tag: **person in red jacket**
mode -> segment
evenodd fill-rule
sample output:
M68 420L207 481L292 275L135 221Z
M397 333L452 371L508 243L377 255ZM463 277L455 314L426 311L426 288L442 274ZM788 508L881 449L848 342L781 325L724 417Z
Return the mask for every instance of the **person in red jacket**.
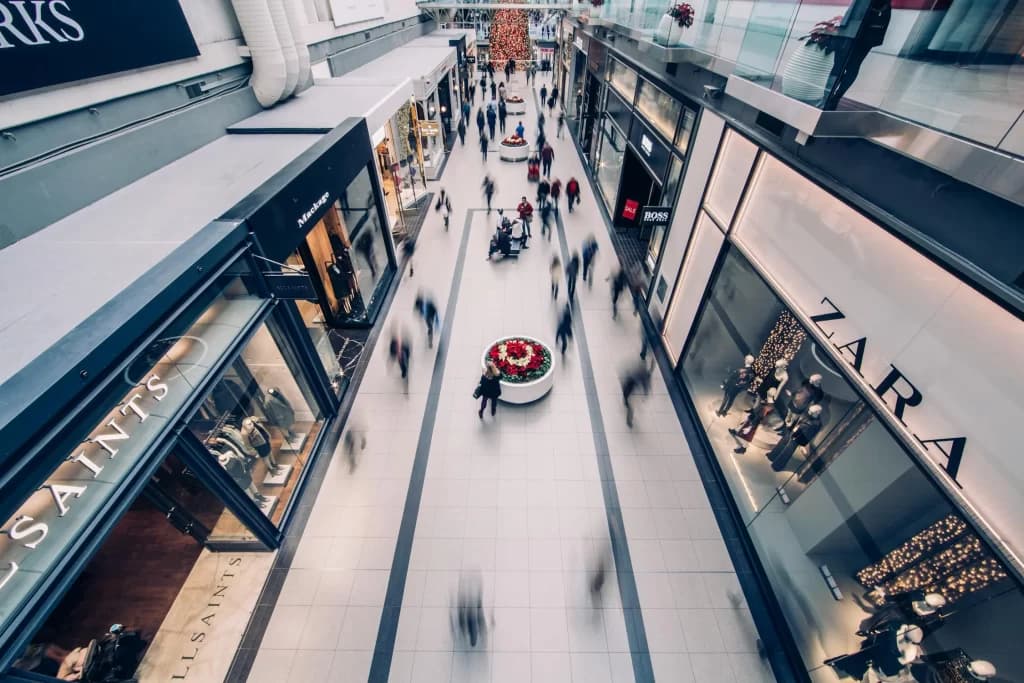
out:
M579 182L573 176L567 183L566 187L567 201L570 214L573 209L573 205L579 202L580 188Z
M526 196L522 196L521 201L517 207L518 214L523 226L523 234L522 247L527 249L527 241L532 235L530 228L530 223L533 212L533 207L528 201Z
M556 178L551 182L550 191L550 195L551 202L554 206L555 211L558 211L558 204L560 197L562 188L562 184L560 180Z

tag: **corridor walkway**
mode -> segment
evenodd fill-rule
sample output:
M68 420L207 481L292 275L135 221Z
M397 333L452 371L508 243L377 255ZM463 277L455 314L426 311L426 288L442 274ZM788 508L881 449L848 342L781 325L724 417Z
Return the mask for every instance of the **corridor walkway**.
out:
M651 395L638 401L635 429L626 428L619 373L639 361L640 327L623 296L618 321L611 320L608 277L617 264L596 199L569 136L556 140L554 120L546 127L556 150L553 176L581 179L583 205L571 215L563 210L554 240L541 240L538 224L530 246L517 261L486 262L487 244L498 216L487 214L479 183L485 170L497 181L496 205L511 211L525 193L533 204L536 184L526 183L526 165L500 162L493 144L489 162L482 163L473 124L464 147L456 146L440 183L451 195L454 212L448 232L432 211L418 239L414 276L404 275L354 405L350 424L365 427L367 444L353 471L339 449L313 508L248 680L252 683L383 682L604 683L632 681L752 683L774 680L758 656L755 630L662 378L656 373ZM480 374L481 353L496 338L520 333L536 336L554 347L556 315L565 302L564 284L557 305L550 298L548 268L554 254L564 262L591 232L601 245L593 288L579 285L575 341L557 362L555 387L546 398L528 407L499 406L497 416L478 419L472 393ZM474 650L452 636L451 605L460 575L480 577L489 633ZM387 337L394 326L411 329L415 339L407 391L387 356ZM437 300L444 325L430 350L412 305L421 288ZM591 604L587 571L609 546L619 572L609 577L600 606ZM523 121L532 142L537 118L531 93L518 74L511 90L523 94L530 108Z

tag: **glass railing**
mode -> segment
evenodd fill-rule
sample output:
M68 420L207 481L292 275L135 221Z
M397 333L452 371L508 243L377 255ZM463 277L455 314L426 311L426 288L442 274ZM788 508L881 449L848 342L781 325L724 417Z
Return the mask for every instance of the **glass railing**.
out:
M873 0L698 0L692 2L693 24L683 29L663 14L671 2L643 0L609 0L595 9L588 3L574 5L593 17L627 27L643 39L668 47L692 47L736 64L733 73L811 105L825 109L875 109L1016 155L1024 155L1024 3L979 3L968 0L936 0L932 2Z

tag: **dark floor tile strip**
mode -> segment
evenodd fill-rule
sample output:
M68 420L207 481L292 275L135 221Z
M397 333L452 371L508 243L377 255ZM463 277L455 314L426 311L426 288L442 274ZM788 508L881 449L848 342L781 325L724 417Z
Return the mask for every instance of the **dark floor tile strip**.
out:
M428 395L401 522L368 679L370 683L388 683L411 554L433 434L435 426L444 373L473 218L477 210L468 210L448 301L446 306L442 331L438 344Z
M244 683L248 678L296 551L332 459L329 454L335 450L365 374L368 363L382 331L383 325L402 279L406 265L404 260L398 268L385 300L381 306L376 324L370 331L363 347L363 357L353 374L323 445L323 453L315 460L305 486L300 493L301 497L276 558L274 566L263 587L224 683Z
M638 683L653 683L654 675L637 587L626 534L608 445L582 316L578 309L572 325L579 353L603 495L612 549L635 680ZM556 213L556 218L563 263L568 263L570 253L561 216Z

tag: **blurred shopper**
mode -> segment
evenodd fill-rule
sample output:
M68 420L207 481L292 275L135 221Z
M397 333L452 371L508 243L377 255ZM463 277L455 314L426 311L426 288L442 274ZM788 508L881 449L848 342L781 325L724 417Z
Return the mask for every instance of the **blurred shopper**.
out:
M500 384L501 372L492 362L488 361L486 368L480 379L477 387L474 392L474 396L481 399L481 404L478 413L479 419L483 419L484 411L489 401L491 406L490 411L493 418L496 414L497 399L501 396L501 388Z

